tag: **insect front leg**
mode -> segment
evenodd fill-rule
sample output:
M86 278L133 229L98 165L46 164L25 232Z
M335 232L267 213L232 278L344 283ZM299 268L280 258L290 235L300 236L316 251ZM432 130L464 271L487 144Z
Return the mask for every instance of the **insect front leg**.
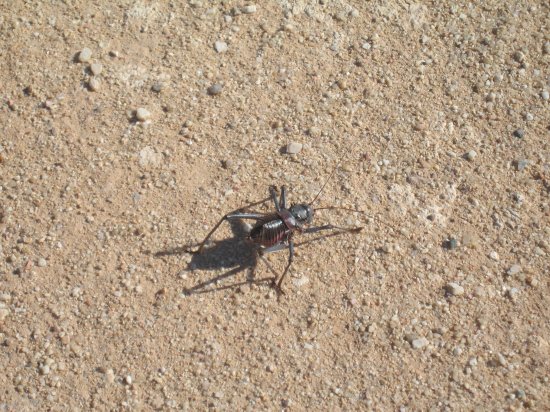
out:
M280 212L281 209L279 201L277 197L276 189L275 186L270 186L269 191L270 191L270 195L275 207L276 211L279 212Z
M286 194L286 188L283 184L283 186L281 186L280 206L283 209L287 209Z

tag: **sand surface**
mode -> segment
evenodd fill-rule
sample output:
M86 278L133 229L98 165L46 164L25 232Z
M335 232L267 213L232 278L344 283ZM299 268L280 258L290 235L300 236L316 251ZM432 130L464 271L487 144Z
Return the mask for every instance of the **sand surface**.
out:
M550 406L550 102L550 5L543 1L432 2L312 0L247 3L238 1L3 1L0 11L0 411L63 410L401 410L548 410ZM313 224L364 227L362 231L315 240L315 235L296 234L296 258L279 294L270 281L286 267L288 251L270 254L256 265L255 251L244 241L246 226L223 224L202 256L188 254L224 214L267 197L269 185L287 186L291 203L309 203L329 179L314 207L334 206L363 211L318 210ZM268 202L255 208L269 213L274 207Z

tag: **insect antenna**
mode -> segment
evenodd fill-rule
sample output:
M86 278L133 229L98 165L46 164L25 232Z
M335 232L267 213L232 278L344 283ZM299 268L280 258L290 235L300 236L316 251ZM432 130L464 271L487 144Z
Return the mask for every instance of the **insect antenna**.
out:
M329 176L315 197L308 205L312 205L318 198L325 188L328 183L331 179L340 165L344 157L345 153L344 152L338 161L338 162L331 172Z
M366 217L371 218L384 225L392 229L397 232L401 231L400 230L392 225L366 213L366 212L356 209L342 207L334 206L330 206L326 207L316 208L315 211L322 210L328 210L333 209L359 213L365 215Z

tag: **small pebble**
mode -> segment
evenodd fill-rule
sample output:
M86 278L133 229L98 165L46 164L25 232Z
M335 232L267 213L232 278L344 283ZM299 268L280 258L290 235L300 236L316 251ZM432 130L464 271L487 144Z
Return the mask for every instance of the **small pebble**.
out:
M249 5L242 7L241 11L245 14L252 14L257 12L257 6L255 5Z
M0 322L4 321L7 317L9 314L9 309L8 309L4 307L0 307Z
M507 274L509 276L513 276L521 272L521 266L517 264L514 264L508 269Z
M519 293L519 289L514 287L507 291L507 295L512 301L516 301L518 293Z
M222 90L222 85L219 83L215 83L217 84L212 85L207 89L207 93L212 96L220 94Z
M422 337L414 339L410 342L412 348L415 349L420 349L428 345L429 343L429 342L425 337Z
M453 238L449 238L451 239L447 240L446 245L445 245L448 249L453 250L457 248L458 244L458 243L457 239Z
M90 60L92 55L92 51L88 48L84 48L79 54L78 56L78 60L83 63L91 61Z
M93 75L96 76L100 75L102 71L103 67L101 63L93 63L92 65L91 63L90 69Z
M220 41L216 41L214 45L215 49L218 53L223 53L227 51L228 50L228 46L226 42Z
M523 129L519 128L514 131L513 135L518 138L523 138L525 135L525 131Z
M113 369L107 369L105 373L105 378L108 383L114 383L115 379L115 375Z
M163 90L164 86L165 85L161 82L155 82L152 86L151 88L154 92L159 93Z
M133 381L133 379L131 375L127 375L124 379L124 381L127 385L131 385Z
M135 116L138 121L144 121L148 120L151 116L151 114L147 109L143 108L138 108L136 111Z
M477 155L476 151L472 150L470 150L465 154L465 158L469 161L473 161Z
M492 260L497 261L499 260L499 256L497 252L495 251L491 251L489 254L489 256Z
M46 375L50 373L50 366L48 364L44 364L39 367L39 371L41 375Z
M287 145L286 152L289 154L298 154L302 149L304 144L296 142L292 142Z
M342 80L338 80L337 83L338 87L342 90L344 90L348 88L347 82L345 80L341 79Z
M533 114L528 112L528 113L524 114L526 115L524 116L526 121L530 122L534 120L534 116Z
M513 56L516 61L521 63L521 62L525 61L525 57L524 53L520 51L516 51Z
M47 266L47 262L46 259L42 258L39 258L37 262L37 265L40 267L45 267Z
M545 90L544 89L541 93L541 96L543 100L549 100L550 96L550 95L549 91Z
M451 282L447 284L445 288L448 293L454 296L464 295L464 288L458 284L454 282Z
M90 91L98 91L100 87L100 82L97 78L93 77L92 77L89 82L88 85Z
M546 54L550 54L550 41L546 41L543 46L543 53Z
M516 162L516 167L517 171L523 171L528 165L529 161L525 159L521 159Z

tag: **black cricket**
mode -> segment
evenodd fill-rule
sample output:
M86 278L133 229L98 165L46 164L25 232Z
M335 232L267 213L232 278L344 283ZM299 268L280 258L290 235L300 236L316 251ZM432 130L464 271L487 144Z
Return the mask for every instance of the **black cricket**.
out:
M313 222L314 210L313 205L338 167L338 164L311 203L292 204L289 208L287 204L287 191L285 185L281 186L280 198L278 198L275 186L270 186L270 196L262 201L245 206L235 213L225 214L207 235L196 251L188 251L192 253L202 253L208 240L223 222L227 220L246 219L254 220L256 222L248 234L247 239L258 247L258 255L262 257L268 253L279 251L288 248L289 252L288 262L283 273L276 284L278 291L282 293L282 283L294 259L294 236L295 232L306 234L316 233L321 231L338 229L342 232L358 233L363 227L343 228L330 224L307 227ZM270 213L264 213L251 211L243 212L250 207L264 203L270 200L274 203L275 211ZM315 210L328 209L339 209L360 212L355 210L335 207L323 207Z

